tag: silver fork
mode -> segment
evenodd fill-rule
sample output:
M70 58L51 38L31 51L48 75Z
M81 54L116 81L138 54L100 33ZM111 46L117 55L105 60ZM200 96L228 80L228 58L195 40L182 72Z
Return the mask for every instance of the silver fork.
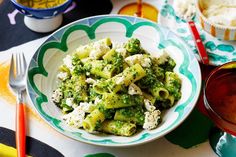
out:
M12 55L10 68L9 75L9 84L12 89L17 93L16 115L16 138L17 156L20 157L25 157L25 145L26 137L25 118L24 105L23 101L23 97L22 95L25 89L25 85L26 73L27 64L23 53L17 53Z

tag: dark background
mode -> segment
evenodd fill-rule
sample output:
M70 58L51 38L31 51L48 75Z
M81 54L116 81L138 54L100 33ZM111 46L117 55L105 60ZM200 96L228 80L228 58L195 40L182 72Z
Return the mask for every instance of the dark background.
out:
M34 32L27 28L24 23L24 15L20 14L19 12L17 13L15 18L16 22L16 24L12 25L8 17L8 14L13 12L15 9L13 5L11 4L10 0L4 0L0 5L0 51L3 51L15 46L22 44L35 39L43 37L50 34L51 33L40 33ZM63 15L64 16L62 25L60 27L64 25L77 20L83 18L96 15L108 14L111 12L112 8L112 3L108 0L75 0L72 2L76 3L76 7L72 10L68 12Z

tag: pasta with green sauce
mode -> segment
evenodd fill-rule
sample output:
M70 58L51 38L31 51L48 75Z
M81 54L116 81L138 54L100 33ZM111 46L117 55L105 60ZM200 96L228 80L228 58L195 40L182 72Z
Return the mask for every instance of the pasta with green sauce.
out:
M64 114L62 118L67 125L76 128L82 128L90 133L101 132L122 136L131 136L136 133L138 129L144 129L151 130L156 128L161 122L161 111L172 107L181 97L181 78L174 72L175 62L165 51L160 57L153 57L147 51L142 48L140 41L136 38L132 38L124 43L118 43L112 42L110 38L105 38L85 45L79 46L72 55L68 55L63 59L63 63L59 68L59 72L57 76L59 80L58 87L52 92L52 101L60 108Z

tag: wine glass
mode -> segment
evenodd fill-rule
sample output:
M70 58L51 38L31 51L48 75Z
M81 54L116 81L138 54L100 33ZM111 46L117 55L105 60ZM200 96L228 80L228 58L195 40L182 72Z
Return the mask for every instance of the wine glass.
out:
M157 8L150 4L143 2L141 1L143 0L135 0L137 1L126 5L119 10L118 14L128 15L141 17L144 18L151 20L155 22L157 22L158 12Z
M210 118L211 118L219 129L214 129L210 132L209 139L210 144L213 149L218 156L223 157L236 157L236 61L230 62L222 65L213 70L208 77L205 83L204 90L204 103Z

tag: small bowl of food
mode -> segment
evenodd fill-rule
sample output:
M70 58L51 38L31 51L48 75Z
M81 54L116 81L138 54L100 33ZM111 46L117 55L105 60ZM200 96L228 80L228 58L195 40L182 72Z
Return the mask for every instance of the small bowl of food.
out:
M23 14L25 15L24 22L27 27L36 32L40 32L44 33L46 32L50 32L54 30L60 26L63 20L63 18L62 13L65 11L72 1L72 0L59 0L45 1L47 0L41 1L33 1L15 0L11 0L12 3L15 7L18 10Z
M39 114L52 127L63 134L79 141L97 145L120 147L138 145L161 137L174 129L183 122L191 112L196 103L200 92L201 84L201 75L198 62L191 51L186 44L171 31L152 22L137 17L125 16L105 15L107 16L97 16L79 20L72 23L60 29L51 35L40 47L35 53L29 64L27 80L27 92L29 97Z
M234 0L223 0L225 1L219 0L208 0L206 1L202 0L198 0L196 1L197 15L198 17L202 28L207 32L213 36L223 40L236 40L236 1Z

